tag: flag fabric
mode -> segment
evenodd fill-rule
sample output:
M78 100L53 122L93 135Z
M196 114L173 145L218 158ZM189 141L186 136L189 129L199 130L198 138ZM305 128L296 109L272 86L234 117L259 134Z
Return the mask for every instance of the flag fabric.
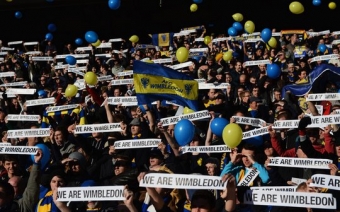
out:
M85 113L83 109L75 108L76 109L71 109L67 110L52 112L48 113L45 111L42 118L41 128L47 128L51 125L50 124L48 117L55 117L63 115L69 115L73 113L78 114L79 116L79 125L84 125L86 124Z
M162 46L160 47L167 46L172 46L173 41L173 37L174 33L160 33L158 34L153 34L152 37L152 41L153 45L158 46Z
M134 61L134 68L133 73L134 85L138 102L139 105L148 104L155 101L160 100L176 100L176 103L183 106L186 106L193 110L198 111L198 82L191 77L185 74L179 72L170 68L157 64L152 64L139 61Z

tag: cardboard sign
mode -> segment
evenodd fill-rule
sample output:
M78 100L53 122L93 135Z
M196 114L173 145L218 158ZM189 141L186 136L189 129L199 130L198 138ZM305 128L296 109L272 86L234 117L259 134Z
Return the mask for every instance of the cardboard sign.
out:
M188 114L177 116L170 117L161 119L160 121L161 121L163 126L167 126L175 124L177 124L180 120L185 119L191 120L191 121L203 119L210 118L210 114L209 111L205 110L201 111L200 111Z
M270 191L250 190L246 192L244 199L244 204L261 205L275 206L294 207L307 208L336 209L336 200L331 194L323 193L318 193L296 192L280 192Z
M77 108L80 105L76 104L72 104L70 105L65 105L59 106L47 107L46 110L47 113L66 110Z
M120 201L125 200L124 193L124 186L94 186L92 187L58 187L57 196L58 201L64 202L73 201L82 201L80 202L87 201Z
M37 121L41 118L40 115L22 115L12 114L8 114L7 116L7 120L10 121Z
M208 153L218 153L231 152L231 149L225 145L215 145L211 146L186 146L182 147L181 152L184 153L182 154L191 152Z
M149 148L158 147L158 145L161 141L161 139L153 139L149 138L151 139L138 139L126 140L116 141L114 144L115 149L126 149L143 148Z
M151 187L155 188L159 187L164 188L190 189L209 189L225 190L227 182L223 182L220 177L205 175L195 175L173 174L166 174L152 173L144 175L144 179L141 180L139 186L142 187Z
M319 169L331 169L327 166L332 163L332 160L326 159L322 159L302 158L296 158L278 157L271 157L268 166L290 167L302 168Z
M77 125L75 129L75 134L83 134L97 132L121 132L122 130L120 126L120 123L108 123L104 124L100 124L82 125Z

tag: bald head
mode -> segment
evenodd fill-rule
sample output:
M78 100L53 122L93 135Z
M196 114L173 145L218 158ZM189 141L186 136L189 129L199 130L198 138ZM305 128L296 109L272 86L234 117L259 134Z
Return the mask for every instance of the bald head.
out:
M22 195L24 190L25 185L24 181L21 177L17 176L15 176L11 177L8 181L8 182L14 189L15 194L14 194L15 196Z

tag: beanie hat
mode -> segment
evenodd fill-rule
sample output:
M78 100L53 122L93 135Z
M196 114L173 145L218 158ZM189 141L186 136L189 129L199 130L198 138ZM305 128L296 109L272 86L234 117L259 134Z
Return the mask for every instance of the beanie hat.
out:
M77 160L80 164L81 167L85 168L86 166L86 161L85 157L80 153L78 152L74 152L72 153L67 157L70 159Z

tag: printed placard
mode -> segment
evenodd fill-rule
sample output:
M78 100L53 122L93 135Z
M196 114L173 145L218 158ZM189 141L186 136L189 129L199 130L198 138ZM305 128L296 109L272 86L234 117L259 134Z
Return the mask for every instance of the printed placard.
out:
M210 146L183 146L181 149L182 154L192 152L207 153L220 153L231 152L231 149L225 145L214 145Z
M323 127L327 125L334 124L340 124L340 115L329 115L325 116L312 116L311 119L312 124L307 126L307 128L318 128ZM273 123L273 129L283 129L298 128L299 122L301 120L278 120Z
M250 186L251 184L260 173L257 169L251 169L251 171L250 169L244 177L243 177L241 181L239 181L238 186Z
M75 50L78 51L91 51L92 49L92 47L79 47Z
M339 57L339 55L337 54L328 54L330 55L325 55L313 57L311 61L312 62L327 60L334 59L338 59Z
M214 43L222 41L230 40L231 39L227 37L223 37L221 38L216 38L211 41Z
M111 85L120 85L133 84L133 79L122 79L120 80L113 80L111 81Z
M7 120L10 121L37 121L41 118L40 115L22 115L12 114L8 114L7 116Z
M189 66L193 65L193 62L189 61L189 62L182 63L175 65L169 67L175 70L180 69L185 67L189 67Z
M84 76L86 74L80 71L75 68L68 68L68 72L71 72L81 76Z
M118 76L128 76L133 75L133 70L126 70L122 72L120 72L116 75Z
M22 81L18 82L10 83L1 84L0 86L9 87L23 86L27 85L27 81Z
M125 200L124 193L124 186L92 186L90 187L58 187L57 196L58 201L64 202L73 201L107 201L120 201Z
M86 64L90 61L88 59L84 59L82 60L77 60L76 63L79 64Z
M68 66L70 65L66 64L64 65L58 65L54 66L54 69L57 69L55 70L60 69L68 69Z
M110 75L106 75L108 76L101 76L97 78L99 82L100 81L109 81L113 79L114 78Z
M6 93L11 94L29 95L33 95L36 91L36 89L29 89L23 88L25 89L14 88L16 89L12 88L8 88L7 90L6 88Z
M313 181L313 183L310 183L309 187L317 187L326 188L334 190L340 190L340 176L327 175L323 174L316 174L311 177Z
M70 105L55 106L51 107L53 106L49 107L47 107L46 110L47 113L66 110L77 108L80 105L76 104L72 104Z
M64 54L62 55L56 55L55 58L58 59L64 59L68 56L73 56L75 58L84 58L89 57L89 54Z
M117 105L121 104L123 106L137 106L138 104L137 98L136 96L132 96L130 97L111 97L107 98L107 100L108 104L113 105Z
M158 145L161 141L161 139L156 139L151 138L147 139L138 139L126 140L116 141L114 144L115 149L125 149L142 148L149 148L158 147Z
M254 186L249 188L252 190L266 191L283 192L296 192L297 186L263 186L259 187L255 186L254 188Z
M1 142L0 141L0 146L11 146L11 143L5 142L7 143Z
M266 122L263 120L258 118L254 118L238 116L232 116L235 120L237 124L241 124L250 125L256 127L261 127L266 126Z
M319 169L331 169L327 166L332 163L332 160L326 159L303 158L298 158L278 157L270 157L270 161L268 165L269 166L288 167L304 168Z
M30 55L39 55L43 53L40 51L28 51L30 52L26 52L23 54Z
M16 95L14 94L7 94L7 98L16 98ZM3 93L4 92L0 92L0 99L3 99L3 95L2 97Z
M22 44L25 46L32 45L37 45L40 43L38 42L26 42Z
M1 72L0 75L0 77L11 77L15 76L15 72Z
M96 57L103 57L110 58L111 56L111 54L95 54Z
M209 189L209 190L213 188L217 190L225 190L227 182L223 182L220 177L204 175L195 175L173 174L164 174L154 173L150 173L145 175L143 179L140 182L139 187L152 187L154 188L159 187L166 188L189 189L197 189L204 190Z
M75 134L83 134L97 132L118 132L122 131L121 126L120 128L120 123L107 123L105 124L100 124L82 125L77 125L75 129Z
M306 97L306 101L327 101L340 100L340 94L338 93L321 93L319 94L308 94L307 99Z
M205 83L206 81L206 79L202 78L204 79L195 79L195 81L197 81L199 83Z
M199 88L200 90L205 89L225 89L229 86L231 85L228 83L220 83L216 84L212 83L199 83Z
M254 43L259 42L259 41L263 42L264 41L260 38L253 38L251 39L247 39L243 42Z
M203 119L210 118L210 114L208 110L202 110L204 111L200 111L188 114L178 116L174 116L166 118L161 119L160 121L161 121L163 126L167 126L171 125L176 124L181 120L183 119L187 119L191 121Z
M246 66L252 66L264 64L269 64L271 63L270 60L257 60L255 61L247 61L243 64Z
M32 146L1 146L0 144L0 154L11 154L28 155L36 155L37 151L38 151L38 147Z
M195 38L195 41L198 42L204 41L204 38Z
M25 103L27 107L31 106L44 105L54 104L55 102L55 98L53 97L49 98L45 98L32 100L27 100Z
M121 38L113 38L115 39L111 39L107 42L112 42L110 43L115 42L121 42L124 40Z
M172 63L173 62L172 58L165 58L163 59L158 59L152 60L153 62L158 64L167 63Z
M28 129L12 130L8 130L7 133L7 138L12 138L27 137L25 138L32 137L45 137L50 136L50 129L48 128L43 128L39 129Z
M22 41L10 41L12 42L8 42L8 46L12 45L16 45L21 44L24 42Z
M336 209L336 200L331 194L325 193L320 193L294 192L284 192L266 191L254 190L250 190L245 193L244 200L244 204L258 205L279 206L290 207L309 208Z
M32 61L52 61L55 60L51 57L32 57Z
M308 180L300 178L296 178L292 177L291 182L297 185L298 185L304 182L308 182L306 181Z
M97 47L95 48L112 48L112 43L102 43Z
M268 128L267 127L263 127L261 128L252 130L244 132L243 133L243 138L242 138L243 140L255 137L262 135L269 134Z
M208 48L192 48L188 50L190 51L188 52L208 52Z

